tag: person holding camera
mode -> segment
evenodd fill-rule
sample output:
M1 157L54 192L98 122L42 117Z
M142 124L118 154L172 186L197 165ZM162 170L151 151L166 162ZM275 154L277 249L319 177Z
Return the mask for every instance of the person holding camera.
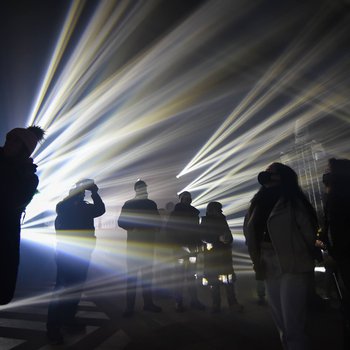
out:
M47 335L52 344L59 344L63 343L63 337L61 333L61 328L63 327L72 332L85 330L85 326L76 322L75 317L83 288L87 275L91 256L94 249L96 240L95 235L94 218L105 214L105 206L98 192L98 188L93 180L87 179L76 183L75 187L70 190L69 195L56 205L57 216L55 220L56 238L56 262L57 268L56 281L53 298L48 308L47 327ZM85 195L85 191L90 191L93 204L84 200Z

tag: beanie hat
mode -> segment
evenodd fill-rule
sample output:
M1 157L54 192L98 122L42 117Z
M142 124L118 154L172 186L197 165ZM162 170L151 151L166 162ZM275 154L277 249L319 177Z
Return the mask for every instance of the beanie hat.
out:
M44 132L41 128L37 127L33 126L35 127L23 128L15 128L11 130L11 131L7 133L7 137L11 135L16 137L21 140L29 152L30 156L34 151L38 142L43 139Z
M142 188L146 188L147 186L145 182L146 181L140 180L138 180L134 185L134 189L135 191L140 189Z
M187 196L191 197L191 193L187 191L184 191L182 192L178 195L180 200L184 197L182 196Z

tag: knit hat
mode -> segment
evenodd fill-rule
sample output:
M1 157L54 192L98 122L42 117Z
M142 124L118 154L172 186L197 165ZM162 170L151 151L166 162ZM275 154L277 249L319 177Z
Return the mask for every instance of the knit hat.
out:
M134 189L135 191L138 190L142 189L147 188L147 186L145 182L145 181L139 179L134 185Z
M33 126L26 128L16 128L7 133L7 137L10 136L14 136L20 139L23 143L29 152L30 156L33 153L36 147L38 142L42 140L44 135L44 131L39 127L35 126Z

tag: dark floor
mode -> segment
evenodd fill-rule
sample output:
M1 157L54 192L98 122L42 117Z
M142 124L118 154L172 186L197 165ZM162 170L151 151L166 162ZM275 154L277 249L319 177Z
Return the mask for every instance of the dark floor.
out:
M201 286L199 290L200 298L208 307L206 311L199 311L188 308L185 313L177 313L174 309L174 301L169 297L164 288L158 290L155 300L163 309L163 313L155 314L142 311L141 297L138 293L137 310L132 318L126 319L121 316L124 306L124 286L123 275L113 270L122 271L123 267L114 265L114 269L91 269L90 278L98 278L104 282L85 291L79 307L78 319L87 324L87 333L73 335L65 333L65 344L60 346L49 345L45 333L46 312L50 294L43 294L37 299L38 294L52 291L54 263L44 253L36 251L27 256L23 255L21 273L15 299L8 306L0 307L0 350L30 350L69 349L88 350L92 349L109 350L123 349L127 350L142 349L192 350L233 349L238 350L273 349L282 349L277 332L272 320L268 306L258 305L256 296L254 275L250 272L237 272L237 295L244 308L242 313L230 312L224 301L222 313L211 315L209 288ZM312 345L309 350L343 350L342 320L336 295L333 289L329 303L316 303L310 311L309 330ZM319 295L324 294L324 274L315 274ZM32 273L33 267L25 263L32 259L34 254L36 261L46 262L35 266L36 273ZM51 275L51 279L46 278L45 274ZM111 257L115 260L115 252Z

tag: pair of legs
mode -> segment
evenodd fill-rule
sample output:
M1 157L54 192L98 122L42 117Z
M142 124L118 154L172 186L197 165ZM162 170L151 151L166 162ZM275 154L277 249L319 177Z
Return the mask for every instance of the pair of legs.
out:
M18 222L12 222L6 218L2 224L0 242L0 284L1 282L0 291L0 305L4 305L9 303L12 299L14 295L16 286L18 272L19 262L19 256L20 248L19 244L20 240L20 229L19 224L20 218L18 218Z
M313 280L312 272L308 273L283 273L277 278L269 278L265 280L267 297L274 321L278 329L284 349L291 350L306 350L310 349L308 338L306 332L307 310L307 304Z
M140 272L142 290L142 294L144 303L144 305L148 305L153 303L152 286L151 280L152 276L151 269L149 266L145 267L137 267L131 264L128 264L128 270L127 285L126 298L127 310L134 310L136 300L136 296L138 275Z
M140 273L140 275L144 305L144 310L156 312L160 312L161 308L153 304L153 298L152 283L153 275L153 249L147 248L140 248L133 244L127 247L127 266L126 309L123 316L131 316L135 307L138 276Z
M92 249L83 256L85 257L67 254L62 251L58 251L56 255L57 272L53 298L48 307L47 326L48 335L58 339L61 338L60 331L63 326L75 326L75 317L83 288L87 275L89 267Z
M197 290L197 285L196 272L197 266L196 261L196 257L184 256L175 258L174 279L175 284L174 293L176 304L176 309L180 312L184 310L183 301L183 297L184 289L188 289L189 294L190 298L190 305L194 308L201 310L205 310L205 306L199 301Z
M238 302L236 296L235 287L233 282L231 283L222 283L218 281L214 282L212 282L210 286L212 299L213 312L219 312L221 309L221 291L220 287L222 286L224 288L226 295L228 305L231 307L238 304Z
M265 280L266 293L274 321L278 329L283 347L287 350L310 350L308 338L306 332L306 323L307 319L308 303L313 286L314 276L314 271L302 273L282 273L280 266L279 261L271 243L265 242L262 247L261 255L266 277Z
M12 299L14 295L15 291L18 271L19 261L19 257L18 250L13 251L13 252L5 250L9 248L6 245L2 250L0 247L0 279L1 283L0 292L0 305L4 305L9 303Z

